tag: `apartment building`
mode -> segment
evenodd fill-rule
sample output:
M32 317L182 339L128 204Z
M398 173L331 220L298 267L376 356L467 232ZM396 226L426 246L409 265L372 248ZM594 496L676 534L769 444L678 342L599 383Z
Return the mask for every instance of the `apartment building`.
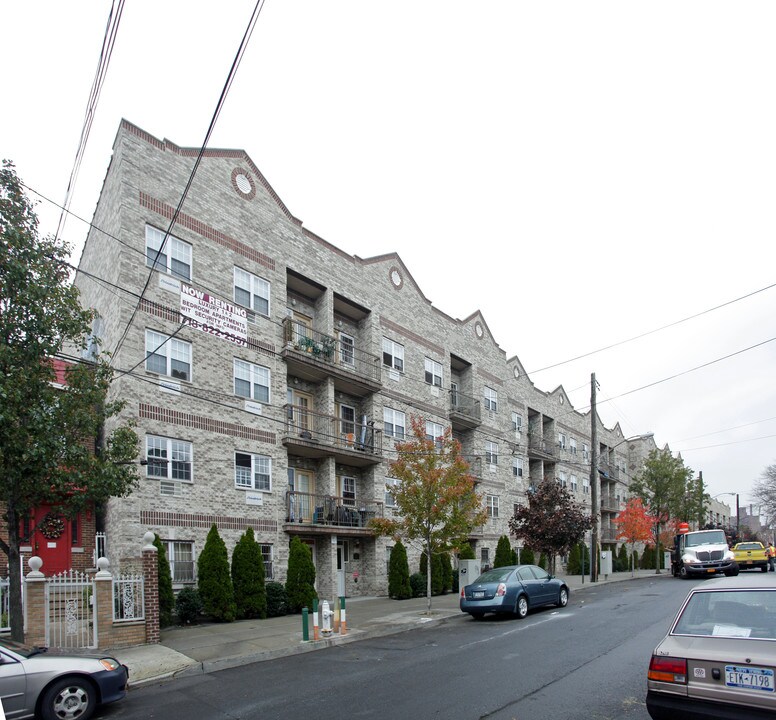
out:
M295 534L312 548L320 596L385 594L391 540L371 535L368 519L394 512L388 463L396 457L395 442L405 437L411 416L421 415L431 438L452 425L488 509L488 522L470 538L483 564L489 564L514 508L542 478L553 477L566 486L579 501L590 505L590 414L574 410L562 386L548 392L536 389L517 356L506 357L479 311L460 321L433 306L396 253L368 258L352 257L305 228L291 213L243 150L205 150L181 211L176 211L199 150L179 147L123 121L76 277L83 303L99 310L97 331L118 372L111 393L128 401L122 419L133 419L143 444L140 488L129 497L111 499L105 517L108 554L114 566L133 553L138 537L151 528L166 542L176 585L194 581L197 557L211 524L216 524L230 551L249 525L260 542L269 578L284 580L289 541ZM654 443L651 437L627 442L619 426L607 429L597 420L603 542L615 542L613 518L624 502L629 479ZM417 570L417 552L410 547L411 570ZM163 238L174 216L176 220L165 244Z

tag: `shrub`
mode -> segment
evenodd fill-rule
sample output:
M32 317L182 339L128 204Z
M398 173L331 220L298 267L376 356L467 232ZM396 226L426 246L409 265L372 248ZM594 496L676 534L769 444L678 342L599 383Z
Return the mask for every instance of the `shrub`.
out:
M529 547L525 547L521 549L520 558L520 562L523 564L535 564L535 556L533 551Z
M431 565L431 591L432 595L438 595L442 593L443 589L443 568L440 553L433 553ZM420 563L420 574L425 576L428 570L428 565L427 556L425 551L421 554ZM423 594L427 594L425 588Z
M620 547L616 556L616 564L615 571L620 572L624 572L629 570L629 561L627 549L625 542Z
M459 559L476 559L476 557L474 549L470 543L466 543L459 551Z
M265 618L267 613L267 602L265 582L264 564L260 546L255 540L252 528L248 528L236 545L232 557L231 576L233 584L237 616L241 618Z
M165 547L158 534L155 534L153 543L157 550L158 588L159 616L160 625L163 627L172 624L172 615L176 605L176 599L173 590L170 566L166 554Z
M494 568L503 567L512 564L512 551L508 536L503 535L499 538L498 542L493 565Z
M426 595L427 590L426 585L427 581L425 575L421 573L415 573L410 576L410 584L412 591L412 597L421 597Z
M314 586L316 574L312 558L311 549L296 536L293 536L290 547L286 585L289 611L293 613L300 612L305 607L312 609L312 601L318 597Z
M549 569L548 568L548 559L544 553L541 553L538 564L538 566L545 570Z
M288 600L285 586L282 583L271 581L265 585L267 602L267 617L277 617L286 615L288 612Z
M185 625L197 622L203 610L203 603L199 593L195 588L187 587L180 590L175 600L175 606L177 618L179 623Z
M518 563L518 555L516 550L512 548L511 552L510 563L512 565L517 565Z
M198 588L203 604L205 614L215 621L224 622L233 622L236 617L236 609L233 587L230 572L227 549L214 524L208 534L205 545L198 559Z
M451 559L449 553L443 553L440 557L442 569L442 579L443 583L442 588L442 593L445 594L450 590L453 584L453 571Z
M567 574L571 575L580 574L585 574L589 573L591 569L590 564L590 552L588 547L583 543L578 543L572 547L570 552L566 570ZM584 557L584 565L582 561Z
M391 552L389 564L388 586L389 596L396 599L407 599L412 597L412 588L410 584L410 576L406 549L401 541L397 541Z
M634 569L638 569L640 567L639 562L640 562L639 557L638 551L634 549L632 555L632 566Z

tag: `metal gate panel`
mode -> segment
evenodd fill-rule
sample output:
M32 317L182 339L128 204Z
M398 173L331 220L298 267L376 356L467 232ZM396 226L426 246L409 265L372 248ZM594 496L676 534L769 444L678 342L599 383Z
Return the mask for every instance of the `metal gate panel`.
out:
M46 643L48 647L71 649L96 647L94 608L95 589L93 580L86 574L71 570L48 578L46 584Z

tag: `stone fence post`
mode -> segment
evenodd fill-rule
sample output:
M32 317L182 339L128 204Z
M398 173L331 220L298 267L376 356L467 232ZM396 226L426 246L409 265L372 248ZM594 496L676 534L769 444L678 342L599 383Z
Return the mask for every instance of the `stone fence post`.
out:
M23 580L25 584L25 592L24 596L25 606L24 616L25 620L25 644L33 647L38 646L42 647L46 645L46 578L40 570L43 564L41 558L34 556L29 558L28 563L30 571Z
M158 562L157 549L154 543L154 533L149 531L143 536L142 561L144 580L144 593L146 633L146 643L153 644L160 642L160 618L158 576Z

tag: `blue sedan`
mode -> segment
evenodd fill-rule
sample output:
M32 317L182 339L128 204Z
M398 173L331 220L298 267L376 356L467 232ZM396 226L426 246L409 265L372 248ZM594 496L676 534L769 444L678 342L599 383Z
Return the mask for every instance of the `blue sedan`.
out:
M554 577L538 566L530 565L518 565L495 568L487 571L481 575L472 583L462 588L460 595L460 609L476 619L480 618L486 613L511 613L523 619L531 608L551 604L564 608L568 603L570 590L564 581Z

